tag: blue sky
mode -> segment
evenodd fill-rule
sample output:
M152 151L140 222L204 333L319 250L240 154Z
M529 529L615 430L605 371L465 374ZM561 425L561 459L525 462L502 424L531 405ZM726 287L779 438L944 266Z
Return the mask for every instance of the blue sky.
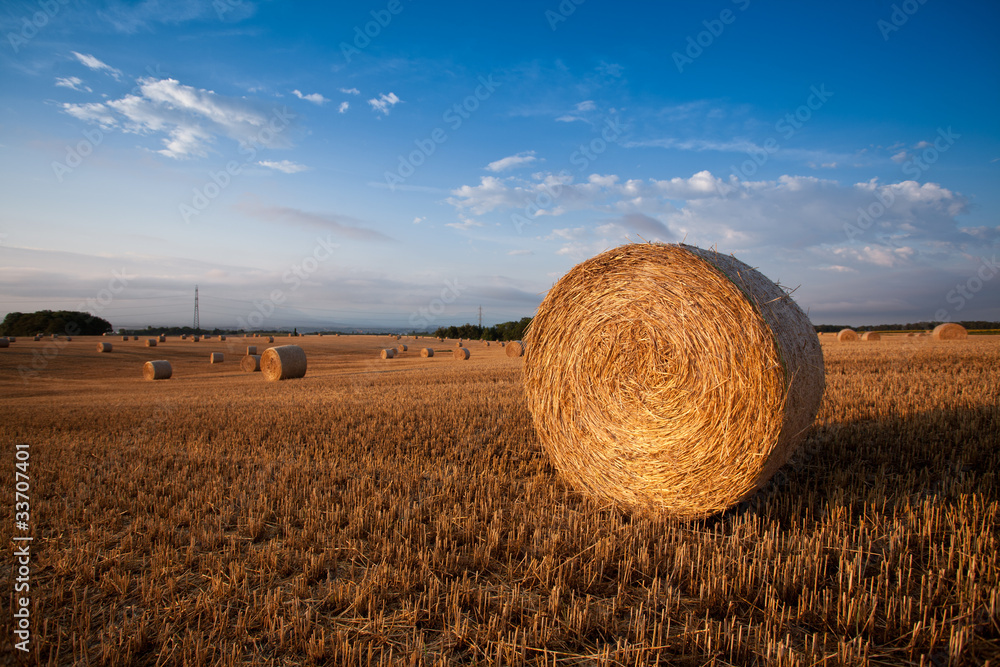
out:
M1000 318L996 255L1000 231L1000 46L1000 4L975 2L766 3L753 0L661 4L597 2L420 3L407 0L331 4L238 0L114 3L37 1L4 3L0 11L0 183L0 312L54 308L86 309L121 326L190 323L194 285L200 285L202 326L374 326L420 328L474 321L480 305L487 324L532 314L548 288L575 263L629 240L684 241L733 254L789 287L815 323L867 323Z

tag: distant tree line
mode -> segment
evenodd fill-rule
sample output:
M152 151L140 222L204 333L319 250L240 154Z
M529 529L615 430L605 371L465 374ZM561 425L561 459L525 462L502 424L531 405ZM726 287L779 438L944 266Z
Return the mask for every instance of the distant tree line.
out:
M923 322L901 324L886 324L861 326L839 325L815 325L815 331L822 333L838 332L843 329L848 328L867 331L916 331L931 330L943 322ZM994 329L1000 329L1000 322L980 321L961 321L955 322L969 330Z
M469 323L459 326L440 327L433 332L433 336L441 338L476 340L503 341L519 340L523 338L525 329L531 323L532 317L525 317L520 320L501 323L488 327L483 327Z
M42 310L31 313L12 312L7 314L0 326L0 336L31 336L37 333L43 334L76 335L100 335L114 330L108 321L86 312L59 310L61 311Z

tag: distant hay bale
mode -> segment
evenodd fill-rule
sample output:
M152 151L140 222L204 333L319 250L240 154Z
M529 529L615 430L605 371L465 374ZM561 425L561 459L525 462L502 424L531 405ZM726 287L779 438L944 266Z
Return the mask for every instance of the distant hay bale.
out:
M869 331L862 334L861 339L863 341L879 341L881 337L879 333L873 331Z
M69 342L73 340L72 337L68 336L64 339L68 342Z
M33 340L37 342L38 341L40 341L42 337L41 336L36 334Z
M429 358L434 356L434 350L431 348L423 348L420 353L421 358Z
M224 353L212 352L214 353L210 353L210 364L223 363L224 361Z
M459 339L456 344L456 348L461 348L463 345L463 341L460 339Z
M524 355L525 351L525 345L523 341L510 341L506 348L506 356L511 357L520 357Z
M259 372L261 369L260 359L261 361L261 355L249 354L243 358L240 365L241 369L246 372Z
M273 343L274 341L274 336L272 335L273 336L268 336L267 339L269 343Z
M931 336L936 340L959 340L968 338L968 332L963 326L955 323L943 323L934 328Z
M505 342L500 342L500 347L503 348L505 347Z
M187 334L183 334L180 336L181 340L187 340Z
M128 336L122 336L122 340L125 341L129 341L130 339L130 337Z
M490 347L490 342L488 341L486 341L485 344L486 347Z
M16 341L16 337L12 336L7 336L9 337L6 337L9 343L15 343Z
M468 360L470 357L470 352L467 348L459 347L454 350L453 354L453 358L459 360Z
M143 375L146 380L156 380L169 379L172 374L172 370L170 362L165 360L158 360L156 361L146 361L143 367Z
M246 354L249 355L256 355L257 353L257 348L256 344L251 346L247 346L246 350Z
M395 349L389 348L380 350L380 359L390 359L394 358L395 354Z
M198 342L200 341L200 337L199 335L195 335L193 336L192 337L192 342Z
M133 341L137 341L139 340L139 336L137 335L133 335L132 339Z
M305 376L307 368L307 360L305 352L298 345L285 345L266 349L261 356L261 372L267 380L272 381L300 378Z
M822 348L809 319L782 288L736 258L690 246L641 243L615 248L575 266L549 291L528 328L523 342L525 395L539 441L565 479L585 493L629 507L644 507L681 519L703 518L735 505L766 483L793 452L817 414L825 387Z
M224 341L226 340L226 336L224 335L220 335L219 338L220 341Z
M395 340L400 340L400 335L395 335Z
M146 339L145 344L145 346L149 348L156 347L158 342L158 340L154 338L149 338L151 339Z
M905 334L908 338L912 338L917 337L917 334L913 332Z
M837 338L838 342L850 342L857 341L858 339L857 333L851 329L844 329L837 333Z
M918 337L921 338L930 337L928 336L932 335L925 332L923 332L918 334Z
M166 342L166 335L162 334L158 336L158 341L162 343L165 342Z
M396 347L398 347L399 351L404 352L408 351L408 346L405 344L400 344Z
M112 352L112 344L108 342L98 342L97 345L97 351L100 353L108 353Z

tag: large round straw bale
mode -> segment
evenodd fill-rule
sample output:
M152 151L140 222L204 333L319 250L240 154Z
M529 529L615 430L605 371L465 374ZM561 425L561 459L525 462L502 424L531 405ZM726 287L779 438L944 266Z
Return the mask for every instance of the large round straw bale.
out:
M395 349L389 348L380 350L380 359L390 359L394 358L395 354Z
M158 360L156 361L146 361L143 367L143 375L146 380L152 380L169 379L172 374L172 370L170 362L165 360Z
M396 347L398 347L399 351L404 352L408 351L408 346L405 344L400 344Z
M156 338L152 338L150 339L146 339L145 344L146 347L156 347L158 342Z
M257 353L257 348L256 344L251 346L247 346L246 353L248 355L256 355Z
M108 353L112 352L112 344L108 342L98 342L97 345L97 351L100 353Z
M420 353L421 358L429 358L434 356L434 350L431 348L423 348Z
M305 352L298 345L285 345L266 349L261 356L261 371L265 378L270 381L300 378L305 376L307 368L307 360Z
M539 440L563 475L581 491L628 506L652 508L680 518L704 517L728 508L760 488L789 457L818 412L825 384L821 346L809 320L782 288L736 258L687 245L629 244L606 252L574 267L554 286L540 306L524 338L526 398Z
M454 350L453 354L453 358L459 360L468 360L470 357L470 352L467 348L459 347Z
M934 328L932 332L932 337L936 340L956 340L968 338L968 332L963 326L955 323L943 323Z
M523 341L511 341L506 347L506 356L511 357L520 357L524 355L525 351L525 345Z
M0 348L8 348L9 346L9 341L7 338L3 337L1 338L0 339Z
M881 337L879 332L869 331L862 334L861 339L863 341L879 341Z
M837 337L838 342L851 342L859 340L857 334L854 330L847 328L849 329L844 329L838 332Z
M210 364L223 363L224 361L224 353L214 352L210 354Z
M261 369L260 361L261 359L261 355L249 354L243 358L240 365L241 369L246 372L259 372Z

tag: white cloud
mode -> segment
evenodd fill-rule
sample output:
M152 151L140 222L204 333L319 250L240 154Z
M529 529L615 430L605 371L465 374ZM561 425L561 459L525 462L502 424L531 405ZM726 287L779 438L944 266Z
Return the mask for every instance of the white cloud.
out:
M401 101L394 92L389 92L388 94L382 93L379 97L368 100L368 102L375 111L387 116L392 106L393 106Z
M355 95L359 95L360 91L356 88L339 88L340 92L347 94Z
M308 170L308 167L286 160L279 161L258 161L256 164L288 174L293 174Z
M101 103L77 104L62 104L63 111L79 119L99 124L106 128L121 127L124 131L142 135L167 135L161 140L164 147L157 152L170 158L204 157L217 135L227 136L236 141L271 148L291 145L288 128L295 118L285 110L267 110L248 100L223 96L207 90L184 85L173 79L142 78L138 80L138 94L129 94L122 98Z
M85 66L95 71L103 71L117 80L121 80L122 72L115 68L108 65L92 55L87 54L83 54L73 51L72 53L77 59L81 63Z
M342 114L346 112L349 108L349 103L345 101L338 106L338 112Z
M591 100L587 100L577 104L575 108L577 112L593 111L596 107L595 102Z
M55 85L58 87L65 87L80 92L93 92L90 87L83 85L83 81L77 77L57 77Z
M563 115L556 118L555 120L559 122L571 122L578 121L585 122L583 118L577 116L566 114L568 115Z
M512 250L507 253L508 256L526 256L535 255L534 251L527 249L519 249L515 250Z
M425 216L418 216L413 218L413 224L419 224L427 219L426 218Z
M459 213L458 216L461 221L460 223L446 223L446 226L461 230L467 230L473 227L484 227L483 223L480 222Z
M909 159L909 153L905 150L903 150L891 156L891 160L899 164Z
M525 151L495 161L488 164L486 168L488 171L498 172L522 166L536 161L535 151Z
M322 105L329 101L329 100L319 93L305 94L296 89L291 92L299 98L321 106Z

